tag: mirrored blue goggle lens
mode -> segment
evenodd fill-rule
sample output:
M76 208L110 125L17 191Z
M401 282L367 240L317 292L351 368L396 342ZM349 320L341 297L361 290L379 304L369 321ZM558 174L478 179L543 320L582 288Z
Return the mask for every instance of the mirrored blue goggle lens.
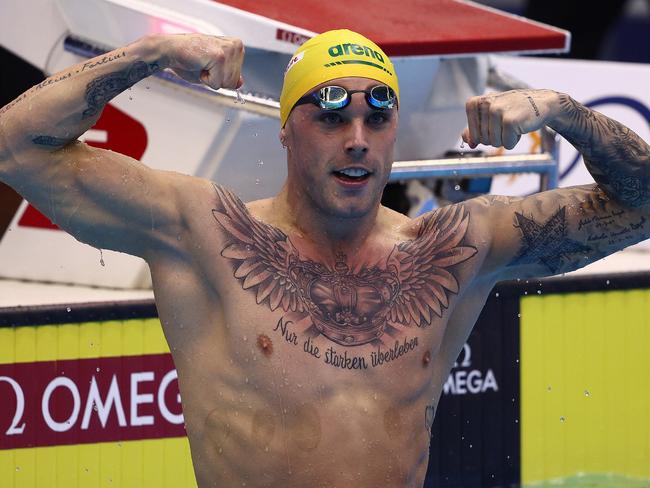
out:
M380 108L386 109L390 109L394 107L396 98L394 91L390 87L383 85L378 85L373 87L372 87L368 95L368 102L375 107Z
M347 90L341 87L335 86L328 86L320 89L318 93L320 101L321 108L326 109L338 109L346 106L349 102L349 96Z

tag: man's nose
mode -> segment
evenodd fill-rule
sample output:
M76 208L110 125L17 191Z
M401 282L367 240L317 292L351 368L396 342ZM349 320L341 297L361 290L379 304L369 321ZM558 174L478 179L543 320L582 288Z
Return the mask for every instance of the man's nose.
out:
M350 129L348 135L345 146L345 150L348 155L354 158L361 158L368 152L368 144L366 128L363 120L354 119L350 125Z

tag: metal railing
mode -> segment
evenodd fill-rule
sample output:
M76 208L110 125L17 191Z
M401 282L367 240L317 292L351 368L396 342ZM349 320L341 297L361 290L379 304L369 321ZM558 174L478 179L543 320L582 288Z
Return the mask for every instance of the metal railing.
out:
M419 178L451 178L491 176L497 174L536 173L540 174L540 191L556 188L558 184L558 168L556 152L544 152L539 154L526 154L476 157L457 157L426 160L400 161L394 161L389 181L395 181Z

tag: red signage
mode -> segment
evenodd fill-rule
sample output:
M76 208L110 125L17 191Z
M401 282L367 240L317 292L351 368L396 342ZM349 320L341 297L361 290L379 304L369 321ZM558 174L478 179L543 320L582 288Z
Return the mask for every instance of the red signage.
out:
M106 149L110 149L138 160L142 157L147 146L147 133L144 125L124 112L109 104L105 106L104 110L100 118L90 131L85 135L84 142L91 146ZM59 230L58 226L54 224L37 209L29 205L19 220L18 225L24 227L30 227Z
M279 28L276 31L276 39L282 41L291 43L300 46L310 38L302 34Z
M0 449L78 444L127 440L135 440L186 436L176 372L171 355L166 354L20 363L0 365L0 439Z

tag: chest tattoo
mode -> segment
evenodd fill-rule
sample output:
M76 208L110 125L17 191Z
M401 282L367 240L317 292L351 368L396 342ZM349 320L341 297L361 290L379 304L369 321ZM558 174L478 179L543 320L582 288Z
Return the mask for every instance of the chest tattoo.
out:
M459 283L452 267L473 257L477 251L475 247L462 244L470 221L469 213L460 205L443 208L425 218L415 239L396 244L381 265L364 265L351 270L344 253L337 254L334 266L302 257L287 235L280 230L254 218L240 200L228 190L215 186L218 197L213 216L226 233L229 241L220 254L233 262L235 278L240 280L242 287L255 295L257 304L265 306L273 311L279 308L287 312L295 312L310 319L316 335L321 335L342 346L354 346L369 343L380 345L385 334L392 338L401 335L402 329L415 326L426 327L436 317L442 317L449 305L450 295L459 293Z

